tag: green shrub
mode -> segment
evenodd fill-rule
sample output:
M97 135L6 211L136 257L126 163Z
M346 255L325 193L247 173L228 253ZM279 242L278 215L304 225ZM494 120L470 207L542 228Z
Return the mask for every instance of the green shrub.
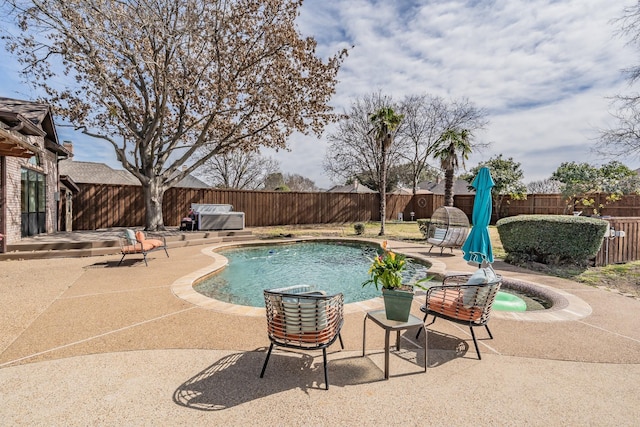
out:
M428 238L428 233L430 222L430 218L426 219L417 219L417 224L422 234L425 239Z
M357 235L363 235L365 231L365 224L363 223L356 223L353 225L356 236Z
M605 233L609 227L609 222L593 218L570 216L548 215L520 215L499 220L496 225L504 249L507 254L505 261L516 264L531 261L547 264L570 264L587 265L588 261L596 255L600 248Z

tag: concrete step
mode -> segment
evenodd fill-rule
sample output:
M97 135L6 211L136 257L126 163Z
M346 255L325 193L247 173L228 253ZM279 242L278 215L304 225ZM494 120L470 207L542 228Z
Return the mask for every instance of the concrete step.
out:
M40 259L72 257L80 257L121 254L119 239L109 240L75 241L67 239L58 241L35 242L31 241L9 245L6 253L0 253L0 260ZM204 245L216 243L253 240L254 238L251 231L196 231L169 235L165 235L168 248L173 248L197 245Z
M40 259L62 258L85 257L107 255L111 255L120 253L119 245L116 247L112 247L71 249L49 250L19 251L0 253L0 261L7 260Z
M42 251L69 250L80 249L109 248L115 248L119 249L120 245L118 239L112 240L84 241L35 242L23 242L7 245L7 252L12 252L17 251L21 252Z

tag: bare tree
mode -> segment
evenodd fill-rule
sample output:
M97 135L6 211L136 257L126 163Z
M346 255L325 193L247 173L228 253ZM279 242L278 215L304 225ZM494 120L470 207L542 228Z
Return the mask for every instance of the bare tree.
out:
M326 124L335 119L328 104L335 89L337 73L346 52L342 51L324 61L315 55L315 39L301 37L294 24L302 2L297 0L134 0L130 1L84 0L6 0L21 29L18 35L7 35L8 47L23 65L27 79L44 89L57 112L86 134L110 142L123 166L141 181L145 199L147 229L163 229L162 203L165 190L205 163L212 156L235 150L254 150L261 146L285 149L287 137L294 131L320 133ZM61 84L54 71L61 68L68 79ZM206 154L196 155L205 146Z
M284 181L284 176L281 171L277 171L268 175L265 179L264 186L264 190L275 191L289 190Z
M400 106L400 110L405 117L398 130L397 142L404 148L399 155L406 160L411 169L410 178L410 185L415 195L420 176L428 166L429 160L432 156L436 143L444 128L446 113L446 105L442 99L428 95L413 95L405 97Z
M382 108L394 105L392 98L378 92L355 99L352 103L349 111L344 113L335 131L327 136L330 144L323 162L323 168L335 184L342 184L359 176L370 177L376 181L376 188L379 192L379 181L381 166L381 153L382 147L375 141L375 135L371 132L372 126L369 120L370 115ZM388 148L387 159L387 166L391 167L397 164L401 158L400 153L402 149L399 144L393 144Z
M226 153L210 157L199 170L201 176L215 187L220 188L257 190L263 186L267 177L268 176L280 170L279 162L271 158L262 156L258 153L254 152L244 152L240 150Z
M549 178L545 179L531 182L527 184L527 192L530 194L557 194L561 193L561 185L562 185L559 181Z
M629 94L616 96L611 104L615 111L611 113L618 123L606 129L600 129L600 136L594 148L595 152L606 158L640 158L640 95L637 91ZM640 2L636 2L634 5L626 7L621 18L617 21L619 25L619 34L628 38L630 44L640 48ZM640 79L640 65L636 65L624 70L630 85L637 83Z
M404 115L404 119L398 130L397 142L402 147L401 155L412 167L412 188L415 195L419 178L431 167L429 163L438 149L438 141L447 129L466 128L472 133L484 128L488 123L486 111L465 98L448 101L441 97L428 95L414 95L405 97L400 106L400 112ZM472 150L478 150L484 148L487 144L474 140L470 142Z
M313 192L318 190L318 188L315 183L315 182L310 179L298 174L284 174L284 181L285 185L289 187L291 191L298 192Z

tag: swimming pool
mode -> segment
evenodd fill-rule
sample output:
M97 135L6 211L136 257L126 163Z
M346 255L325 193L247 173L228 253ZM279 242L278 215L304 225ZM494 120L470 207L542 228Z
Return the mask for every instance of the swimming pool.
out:
M264 307L263 290L303 284L307 284L331 294L343 292L346 304L379 297L382 293L373 286L361 287L362 282L368 279L368 271L372 258L378 255L379 245L351 242L335 242L315 241L233 248L220 251L230 262L227 267L197 283L193 287L198 293L217 300L247 306ZM408 257L407 268L403 273L404 283L412 283L427 275L428 266Z

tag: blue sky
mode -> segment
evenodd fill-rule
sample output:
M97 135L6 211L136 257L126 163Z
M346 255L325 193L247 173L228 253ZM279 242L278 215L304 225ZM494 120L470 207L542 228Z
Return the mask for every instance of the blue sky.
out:
M347 108L356 97L379 91L398 99L410 94L429 94L452 98L466 97L489 112L489 124L486 131L477 135L478 140L492 144L481 153L475 153L467 163L468 168L499 153L522 164L526 182L547 178L564 161L583 161L598 165L608 161L593 154L591 148L598 135L597 130L610 124L609 97L631 91L620 71L639 62L638 51L625 45L625 40L615 36L616 28L612 20L621 16L624 6L632 1L590 0L395 0L305 0L298 23L302 34L314 36L319 41L318 54L326 58L344 47L351 50L338 76L340 82L331 104L339 111ZM308 177L327 189L333 182L322 171L322 161L328 146L325 138L295 134L290 139L290 152L264 152L280 161L282 172L301 174ZM112 148L104 143L59 127L60 140L73 139L76 160L104 162L118 168ZM15 62L6 51L0 51L0 96L28 99L34 96L16 74ZM640 167L638 159L622 159L629 167Z

